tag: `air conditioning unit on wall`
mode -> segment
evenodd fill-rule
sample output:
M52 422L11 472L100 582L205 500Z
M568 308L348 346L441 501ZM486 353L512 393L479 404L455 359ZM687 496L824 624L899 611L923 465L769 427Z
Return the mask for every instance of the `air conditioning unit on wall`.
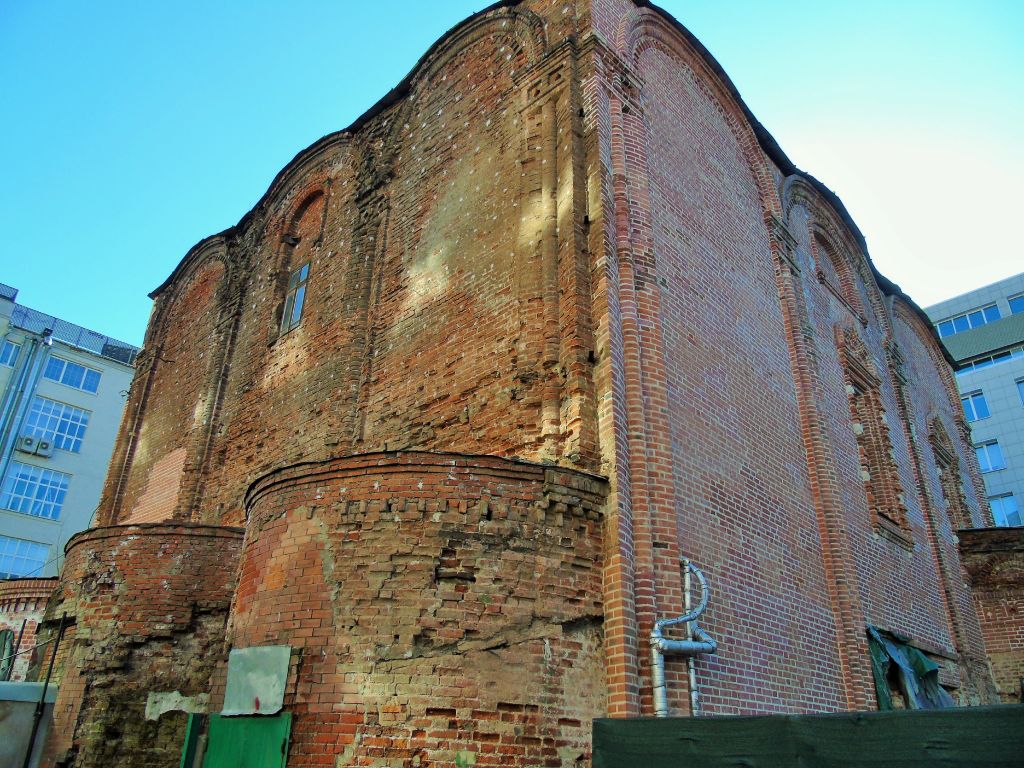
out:
M15 448L19 451L45 458L50 458L53 454L53 445L52 440L39 438L28 435L23 435L18 438Z

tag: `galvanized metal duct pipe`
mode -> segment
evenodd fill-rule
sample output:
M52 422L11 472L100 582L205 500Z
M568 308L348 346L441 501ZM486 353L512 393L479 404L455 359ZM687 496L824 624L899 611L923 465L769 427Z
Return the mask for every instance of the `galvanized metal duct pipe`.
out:
M691 710L695 715L699 707L699 699L697 695L695 672L691 662L695 654L716 653L718 643L712 638L697 624L696 620L708 606L709 592L706 579L702 572L687 559L682 559L681 563L687 570L687 577L691 571L701 586L702 593L700 602L695 609L689 609L689 584L687 584L687 612L680 616L656 621L650 637L652 660L652 675L655 716L660 717L668 717L667 694L665 680L665 662L664 658L665 654L684 655L689 658L691 701ZM663 633L664 628L685 623L689 624L689 639L681 640L666 638Z

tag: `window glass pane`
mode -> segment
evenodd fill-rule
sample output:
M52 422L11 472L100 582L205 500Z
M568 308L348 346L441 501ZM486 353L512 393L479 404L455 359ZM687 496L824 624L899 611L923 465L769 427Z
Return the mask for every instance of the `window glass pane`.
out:
M297 290L295 294L290 324L293 327L298 324L301 317L303 306L305 289L305 285L301 285Z
M80 389L83 382L85 372L85 368L78 364L68 361L65 365L65 369L60 383Z
M300 281L305 281L307 278L309 270L309 264L307 263L300 268L299 273L299 277Z
M954 329L953 324L951 320L947 320L939 323L938 328L940 336L943 337L954 334Z
M989 460L992 470L1005 468L1005 462L999 445L996 441L987 445Z
M977 394L972 398L976 414L978 419L988 418L990 414L985 398L983 394Z
M1003 496L991 497L989 499L994 519L996 526L1021 526L1021 520L1016 500L1012 494L1008 494Z
M979 419L988 419L988 404L985 400L985 395L981 394L977 394L972 398L974 401L974 412L977 414Z
M975 328L985 324L985 320L980 309L968 314L969 325L973 328Z
M0 364L12 367L16 364L20 349L20 345L8 340L4 340L0 352Z
M1000 319L1000 313L998 307L995 305L991 305L983 309L984 315L987 322L991 322Z
M70 475L56 471L11 461L0 494L0 506L13 511L54 520L58 520L67 491Z
M969 329L969 324L966 316L959 316L953 320L954 329L957 333L965 331Z
M97 393L101 375L99 372L91 369L86 369L84 381L82 387L83 390L93 393Z
M64 367L65 361L60 358L52 357L47 360L46 367L43 374L45 378L55 381L60 382Z
M1008 301L1012 315L1024 312L1024 293L1010 298Z
M1022 405L1024 405L1024 379L1016 381L1016 387L1017 385L1018 392Z
M0 536L0 578L16 578L38 574L46 563L49 548L46 544L3 536Z
M90 412L38 396L33 399L26 421L23 434L30 435L49 442L53 448L79 453Z

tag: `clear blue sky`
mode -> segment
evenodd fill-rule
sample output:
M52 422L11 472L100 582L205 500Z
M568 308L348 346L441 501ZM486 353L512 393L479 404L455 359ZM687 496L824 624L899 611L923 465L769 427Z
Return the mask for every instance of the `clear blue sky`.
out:
M21 289L18 301L125 340L140 344L149 311L148 291L159 285L195 241L232 225L255 204L277 172L303 147L348 124L401 79L436 37L487 2L213 0L152 2L6 0L0 4L0 167L4 176L0 189L0 281ZM695 33L719 60L749 105L793 160L837 191L863 230L878 268L924 305L1024 270L1020 228L1024 205L1024 3L1020 0L927 0L668 2L663 5Z

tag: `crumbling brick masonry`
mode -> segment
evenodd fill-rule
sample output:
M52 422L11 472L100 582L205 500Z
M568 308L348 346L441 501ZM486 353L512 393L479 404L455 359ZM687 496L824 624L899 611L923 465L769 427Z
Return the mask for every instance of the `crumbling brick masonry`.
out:
M75 616L74 648L58 703L64 748L76 767L120 760L95 734L115 730L137 764L174 766L171 730L140 717L149 691L207 692L211 712L221 706L227 650L271 643L292 648L284 708L294 716L288 766L574 766L588 763L590 718L653 712L648 637L656 620L683 612L682 557L703 567L714 593L701 625L720 643L717 655L697 658L697 685L705 713L825 712L877 706L865 631L869 625L902 635L941 664L943 685L963 704L995 700L982 635L956 547L956 528L991 524L948 362L923 312L872 267L860 232L835 194L794 166L745 106L721 67L688 31L650 3L625 0L499 2L455 27L431 48L402 83L352 125L299 153L241 222L197 244L159 289L95 530L72 544L58 604ZM224 632L222 612L197 622L183 593L168 624L117 575L126 552L152 557L152 572L174 583L180 566L212 601L232 600ZM154 681L143 656L170 640L188 678ZM668 705L678 715L691 709L685 659L668 657ZM154 537L205 554L180 562L151 547ZM112 585L83 604L75 590L105 579ZM235 570L236 527L246 531Z

